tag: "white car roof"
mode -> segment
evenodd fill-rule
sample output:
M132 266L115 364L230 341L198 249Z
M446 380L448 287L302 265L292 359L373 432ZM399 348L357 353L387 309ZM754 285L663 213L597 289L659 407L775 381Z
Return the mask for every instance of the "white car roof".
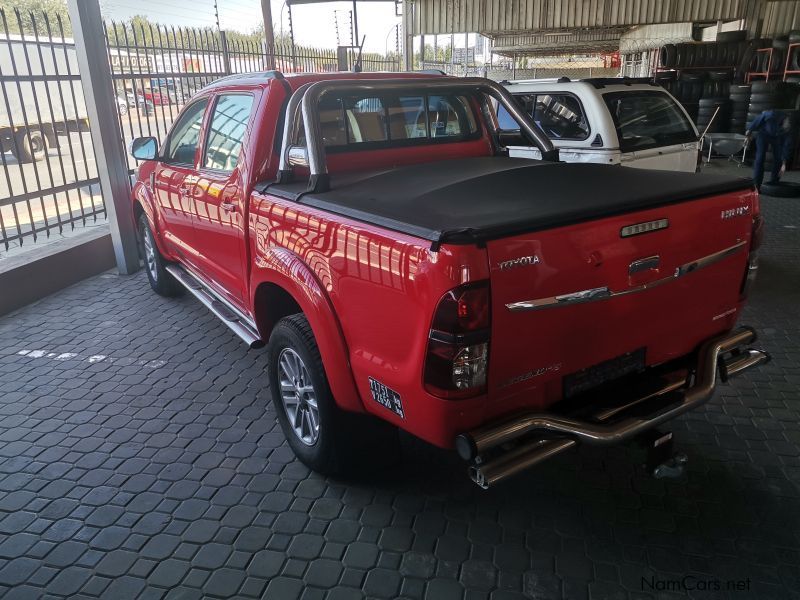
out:
M590 91L601 94L611 91L665 91L661 86L636 80L626 80L622 78L604 78L580 80L570 80L566 78L552 78L548 79L537 79L504 81L500 82L512 93L529 92L540 89L557 90L561 91L578 90Z

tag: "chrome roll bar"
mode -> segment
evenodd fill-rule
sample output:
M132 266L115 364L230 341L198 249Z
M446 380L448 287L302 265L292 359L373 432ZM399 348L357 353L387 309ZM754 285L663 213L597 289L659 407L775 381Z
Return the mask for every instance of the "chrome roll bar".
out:
M493 98L502 105L520 126L520 132L541 151L543 160L558 161L558 151L546 135L521 108L505 88L492 80L477 77L465 78L437 78L355 79L328 80L303 85L294 92L289 101L286 112L279 169L279 180L285 180L291 177L291 165L289 159L289 150L294 146L298 111L302 113L306 142L307 161L310 173L308 190L315 192L327 191L330 187L322 129L319 117L319 104L324 95L332 92L347 93L378 93L385 92L422 91L432 93L479 93Z

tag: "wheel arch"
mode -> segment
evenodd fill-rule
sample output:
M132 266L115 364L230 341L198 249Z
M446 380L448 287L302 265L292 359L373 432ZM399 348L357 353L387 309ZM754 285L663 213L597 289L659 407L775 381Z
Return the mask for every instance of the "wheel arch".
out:
M159 223L159 216L155 207L152 195L150 191L141 181L137 181L133 188L132 195L134 229L139 232L139 221L142 214L146 215L155 239L156 245L159 251L164 256L172 259L172 255L167 249L162 237L163 233Z
M263 340L268 340L273 328L281 318L300 312L307 318L322 358L323 367L336 403L343 409L356 412L365 412L353 378L347 345L338 319L327 295L314 275L298 256L285 249L271 249L266 256L259 257L253 274L252 303L257 328Z

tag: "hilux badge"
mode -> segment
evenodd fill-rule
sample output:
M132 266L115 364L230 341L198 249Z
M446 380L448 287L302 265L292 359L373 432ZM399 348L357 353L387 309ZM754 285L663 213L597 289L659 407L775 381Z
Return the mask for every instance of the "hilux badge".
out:
M498 266L500 270L508 270L517 267L539 264L540 258L536 255L531 255L529 256L525 256L505 261L500 262Z

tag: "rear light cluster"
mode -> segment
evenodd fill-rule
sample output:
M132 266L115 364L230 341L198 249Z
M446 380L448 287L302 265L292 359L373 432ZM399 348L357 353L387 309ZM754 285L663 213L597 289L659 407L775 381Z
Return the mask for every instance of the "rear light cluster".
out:
M758 270L758 258L757 251L763 242L764 232L764 220L757 211L758 205L757 200L755 205L756 211L752 223L751 239L748 258L747 268L741 288L741 297L747 297L756 279Z
M424 382L427 391L439 397L455 399L475 396L486 392L490 328L490 290L488 280L463 285L446 292L437 305L430 331L424 373Z

